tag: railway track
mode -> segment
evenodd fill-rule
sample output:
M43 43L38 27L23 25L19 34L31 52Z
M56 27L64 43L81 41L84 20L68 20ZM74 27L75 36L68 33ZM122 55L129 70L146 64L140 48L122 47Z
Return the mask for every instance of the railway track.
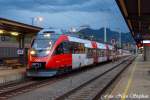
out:
M75 71L71 73L64 74L60 76L51 77L50 79L43 79L41 80L37 79L39 80L33 79L26 79L22 81L18 82L11 83L6 85L0 86L0 100L4 100L17 95L27 92L32 91L34 89L39 88L43 86L49 85L58 81L62 80L67 77L68 77L68 78L81 72L87 71L88 69L89 68L79 71Z
M7 87L1 89L0 92L0 100L4 100L10 97L23 93L30 91L35 88L37 88L51 83L47 82L50 80L33 81L35 80L29 80L27 81L19 84L15 84L14 87L11 83L11 86L7 86Z
M25 81L20 82L18 83L14 83L6 85L2 88L2 87L1 85L0 94L0 100L5 100L11 97L16 96L20 94L22 94L33 90L47 85L50 85L58 81L60 81L67 77L71 77L72 74L72 76L77 74L79 73L74 72L73 74L69 73L61 75L62 76L57 76L49 78L44 78L40 79L42 78L37 79L39 78L35 79L28 79Z
M40 80L36 81L38 80L27 80L26 82L22 82L18 84L11 84L7 85L0 89L0 100L4 100L17 95L28 92L41 87L48 85L50 85L54 83L65 79L76 75L80 73L86 72L87 71L91 71L88 69L92 69L95 67L92 67L88 68L83 69L85 70L74 71L71 73L66 74L59 76L53 77L49 79ZM82 88L86 85L95 80L99 77L98 75L96 79L96 77L93 79L92 79L86 83L67 93L66 93L63 95L55 99L57 99L62 100L62 98L64 99L73 93L81 88ZM110 71L108 71L104 73L102 74L104 74L108 72ZM124 60L123 62L125 62ZM101 74L100 76L102 76Z
M0 91L4 90L2 89L10 88L16 86L20 84L22 84L26 82L31 81L31 78L26 78L16 81L14 81L3 84L0 85Z
M115 66L104 72L93 78L86 82L71 90L56 98L56 100L96 100L101 99L99 100L104 99L100 96L102 96L102 94L112 83L127 67L135 58L136 57L132 57L128 59Z
M58 76L52 77L49 79L35 80L37 79L27 79L17 82L10 83L5 85L1 85L0 88L0 100L4 100L13 96L15 96L23 93L28 92L34 89L39 88L43 86L49 85L58 81L58 80L62 80L67 77L70 77L79 73L81 72L73 71L75 72L71 73L63 74L62 76ZM83 70L85 71L89 70L87 69Z

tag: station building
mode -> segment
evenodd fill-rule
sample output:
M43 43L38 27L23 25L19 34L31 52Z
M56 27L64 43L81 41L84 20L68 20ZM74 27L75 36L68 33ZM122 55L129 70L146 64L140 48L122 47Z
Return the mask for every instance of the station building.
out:
M39 27L26 24L11 20L3 18L0 18L0 64L6 63L4 62L7 60L16 60L20 63L22 64L26 64L27 62L27 55L28 49L30 46L31 41L33 37L34 37L37 32L39 32L42 28Z

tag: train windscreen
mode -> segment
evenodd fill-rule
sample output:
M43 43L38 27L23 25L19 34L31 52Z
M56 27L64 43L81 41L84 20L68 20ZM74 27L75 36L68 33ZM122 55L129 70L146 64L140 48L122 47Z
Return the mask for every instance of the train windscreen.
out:
M32 44L32 48L36 50L50 50L55 42L58 38L60 35L61 34L39 34L41 35L37 35L37 37L33 40Z

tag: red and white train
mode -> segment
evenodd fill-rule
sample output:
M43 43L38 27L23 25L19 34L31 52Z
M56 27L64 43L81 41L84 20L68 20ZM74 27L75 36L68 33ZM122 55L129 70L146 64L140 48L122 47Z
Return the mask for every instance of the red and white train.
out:
M61 72L61 71L65 71L87 66L99 63L108 61L113 59L115 57L112 57L116 55L119 53L114 52L114 50L113 46L106 44L100 43L93 41L83 39L65 34L62 34L62 32L58 30L45 29L41 31L40 31L32 42L31 47L30 51L29 49L28 59L27 76L32 77L47 77L55 75ZM121 57L120 53L119 56L120 57Z

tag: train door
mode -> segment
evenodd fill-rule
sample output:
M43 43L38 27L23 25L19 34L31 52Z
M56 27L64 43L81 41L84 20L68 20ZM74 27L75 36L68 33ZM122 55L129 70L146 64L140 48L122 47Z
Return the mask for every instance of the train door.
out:
M94 62L95 63L99 62L98 61L97 50L96 51L97 47L97 46L96 42L92 41L92 47L93 45L92 54Z
M109 59L109 48L107 44L106 46L106 52L107 62Z
M81 57L80 54L72 54L72 68L75 69L81 66L81 62L80 61Z
M97 63L98 61L97 50L95 49L93 49L93 53L94 63Z
M74 41L72 49L73 47L74 51L72 54L72 67L73 69L84 66L85 64L84 63L85 61L84 60L86 59L86 55L84 53L84 46L83 48L84 45L80 43L75 43Z
M73 48L72 57L72 68L75 69L79 67L81 65L80 61L81 57L80 58L79 50L78 43L74 42L72 42L72 50Z

